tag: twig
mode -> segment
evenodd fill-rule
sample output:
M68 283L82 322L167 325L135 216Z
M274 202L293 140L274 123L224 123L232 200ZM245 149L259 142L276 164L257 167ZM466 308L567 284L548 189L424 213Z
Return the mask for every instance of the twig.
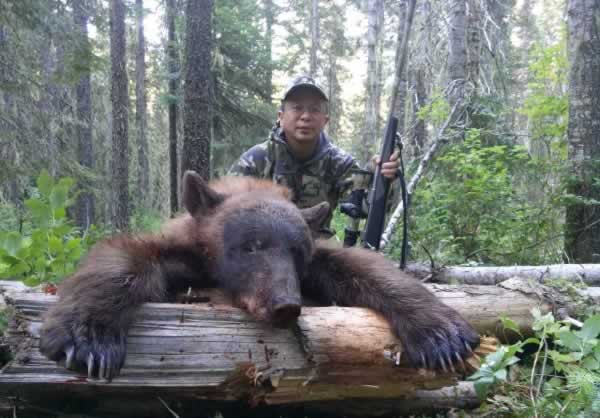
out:
M545 370L547 364L548 354L548 348L547 341L544 337L543 343L544 341L544 356L540 373L539 372L538 383L536 393L539 395L541 391L544 378Z
M178 414L170 408L167 404L161 397L157 397L157 398L163 405L171 414L172 416L176 418L180 418Z

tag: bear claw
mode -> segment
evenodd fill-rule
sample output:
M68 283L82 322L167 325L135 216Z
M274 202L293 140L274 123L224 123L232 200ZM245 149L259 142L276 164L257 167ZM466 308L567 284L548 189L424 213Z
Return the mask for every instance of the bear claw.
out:
M70 370L73 369L73 361L75 349L73 345L70 346L65 349L65 367Z

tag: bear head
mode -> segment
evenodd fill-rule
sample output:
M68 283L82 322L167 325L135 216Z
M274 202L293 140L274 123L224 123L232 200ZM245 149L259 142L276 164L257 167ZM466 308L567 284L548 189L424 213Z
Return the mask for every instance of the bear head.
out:
M300 282L308 270L315 248L313 235L328 215L330 208L327 202L305 209L298 209L289 199L289 191L268 181L243 177L231 178L208 184L195 172L187 171L183 177L183 203L188 212L182 233L191 239L190 244L202 247L209 262L208 270L212 278L232 295L235 304L244 309L259 320L265 320L278 325L285 325L299 316L302 304Z

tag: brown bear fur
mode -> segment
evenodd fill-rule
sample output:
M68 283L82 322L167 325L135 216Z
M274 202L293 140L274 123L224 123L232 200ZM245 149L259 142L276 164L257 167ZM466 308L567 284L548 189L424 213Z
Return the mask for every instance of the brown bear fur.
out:
M311 229L316 230L330 210L327 202L301 211L291 203L289 190L268 182L245 177L227 178L207 185L196 173L188 172L184 177L183 201L188 213L167 223L160 234L136 236L119 236L98 243L90 252L74 275L65 280L59 288L59 302L48 311L41 332L40 349L49 358L57 361L65 358L67 367L87 370L88 375L111 379L124 364L127 332L137 308L144 302L171 301L176 293L191 286L224 288L230 293L235 303L260 320L284 324L294 320L300 313L303 296L323 304L369 307L387 318L405 348L410 363L416 367L445 368L466 358L479 340L478 334L455 311L442 303L417 281L400 271L378 254L368 250L335 248L312 238Z

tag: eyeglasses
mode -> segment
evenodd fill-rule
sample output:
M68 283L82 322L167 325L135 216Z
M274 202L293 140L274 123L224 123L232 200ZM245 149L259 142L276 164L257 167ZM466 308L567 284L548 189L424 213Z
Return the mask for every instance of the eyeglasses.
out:
M324 105L310 105L306 106L301 104L295 103L288 103L284 105L284 111L289 111L296 115L301 115L305 113L305 112L311 115L316 115L321 114L326 112Z

